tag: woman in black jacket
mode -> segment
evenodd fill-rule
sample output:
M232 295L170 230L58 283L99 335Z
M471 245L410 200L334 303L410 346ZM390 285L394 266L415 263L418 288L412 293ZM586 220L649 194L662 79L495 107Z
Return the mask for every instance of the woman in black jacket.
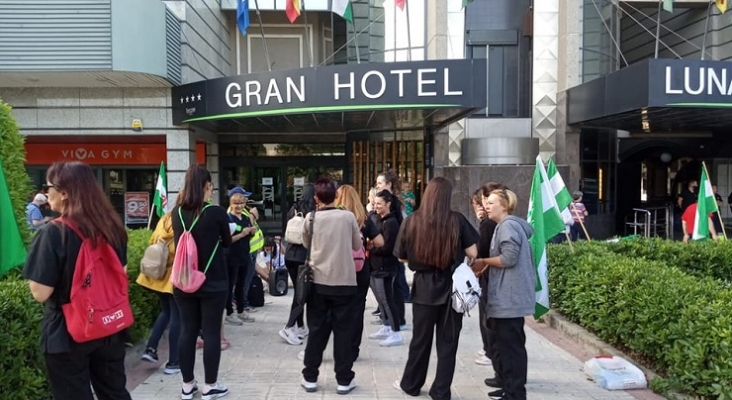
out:
M398 271L399 261L393 254L394 247L399 230L400 223L391 208L395 197L387 190L383 190L376 195L374 208L379 220L377 225L384 240L384 246L370 249L371 283L371 288L382 311L380 315L382 326L378 331L368 336L372 339L381 339L380 345L386 347L403 345L403 338L401 333L399 314L394 296L394 280Z
M279 331L279 335L288 343L292 345L301 345L303 340L309 333L303 319L304 309L298 307L296 300L297 298L297 292L293 296L290 315L284 328ZM304 263L307 255L307 249L301 244L291 243L287 243L285 254L285 264L295 289L295 291L297 287L296 283L298 271L298 267ZM313 184L307 183L303 188L303 194L301 198L289 211L287 215L288 221L297 215L304 216L316 210L315 197L315 190Z

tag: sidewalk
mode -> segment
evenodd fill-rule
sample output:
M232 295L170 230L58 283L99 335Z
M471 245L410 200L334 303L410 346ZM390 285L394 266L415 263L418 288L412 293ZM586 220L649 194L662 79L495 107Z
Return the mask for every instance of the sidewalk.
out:
M381 348L376 341L364 338L359 359L354 365L357 387L349 396L336 395L331 346L326 350L319 380L319 390L314 393L306 393L300 386L302 363L296 356L305 346L292 346L285 343L277 333L287 319L292 293L291 289L287 297L266 296L264 301L269 302L255 314L256 322L239 326L225 326L226 337L231 341L232 347L222 353L219 380L231 390L226 398L232 400L285 399L370 399L391 400L412 398L392 388L392 383L402 375L412 331L404 331L405 345L399 347ZM598 399L609 400L643 398L661 398L648 391L635 392L635 397L626 392L603 390L588 380L580 370L584 363L553 343L562 341L550 334L543 335L537 332L548 329L541 324L527 323L526 328L529 369L527 389L530 400ZM482 379L492 375L492 367L475 365L476 352L481 346L476 308L474 315L464 321L452 391L454 399L487 399L487 392L492 389L485 386ZM169 400L180 399L181 375L165 376L161 366L142 362L128 373L128 386L135 386L131 393L134 400ZM375 300L369 296L364 336L379 328L370 324L370 313L375 307ZM436 359L433 351L427 382L420 398L429 398L426 393L432 381ZM202 351L198 350L196 365L196 377L202 385L203 378ZM161 343L160 353L162 362L167 351L166 343ZM411 322L411 306L407 304L407 321ZM577 356L582 357L582 352L573 351Z

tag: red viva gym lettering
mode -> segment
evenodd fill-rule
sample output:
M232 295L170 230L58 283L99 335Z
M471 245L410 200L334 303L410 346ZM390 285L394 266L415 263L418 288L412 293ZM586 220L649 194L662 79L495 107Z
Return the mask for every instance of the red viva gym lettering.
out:
M100 150L88 149L83 147L79 147L74 149L61 149L61 155L63 159L71 159L80 161L84 161L88 159L98 159L96 158L117 160L122 159L133 159L134 155L132 150L110 150L106 149Z

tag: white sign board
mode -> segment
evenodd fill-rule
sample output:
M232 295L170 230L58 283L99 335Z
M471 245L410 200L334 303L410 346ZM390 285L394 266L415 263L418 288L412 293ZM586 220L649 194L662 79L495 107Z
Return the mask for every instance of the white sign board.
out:
M305 182L305 177L295 177L294 180L294 185L297 186L304 186Z
M262 185L266 186L270 186L273 185L273 178L271 177L263 177L262 180Z

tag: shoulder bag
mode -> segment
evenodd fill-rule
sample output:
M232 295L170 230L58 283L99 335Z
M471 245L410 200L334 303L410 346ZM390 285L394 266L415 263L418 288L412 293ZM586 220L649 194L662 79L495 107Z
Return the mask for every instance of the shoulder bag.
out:
M298 272L296 286L296 300L298 305L303 306L306 304L312 289L313 281L313 274L310 257L312 248L312 240L314 236L314 216L317 211L313 211L309 219L310 225L310 234L308 237L308 241L307 252L304 264L300 265L298 268Z

